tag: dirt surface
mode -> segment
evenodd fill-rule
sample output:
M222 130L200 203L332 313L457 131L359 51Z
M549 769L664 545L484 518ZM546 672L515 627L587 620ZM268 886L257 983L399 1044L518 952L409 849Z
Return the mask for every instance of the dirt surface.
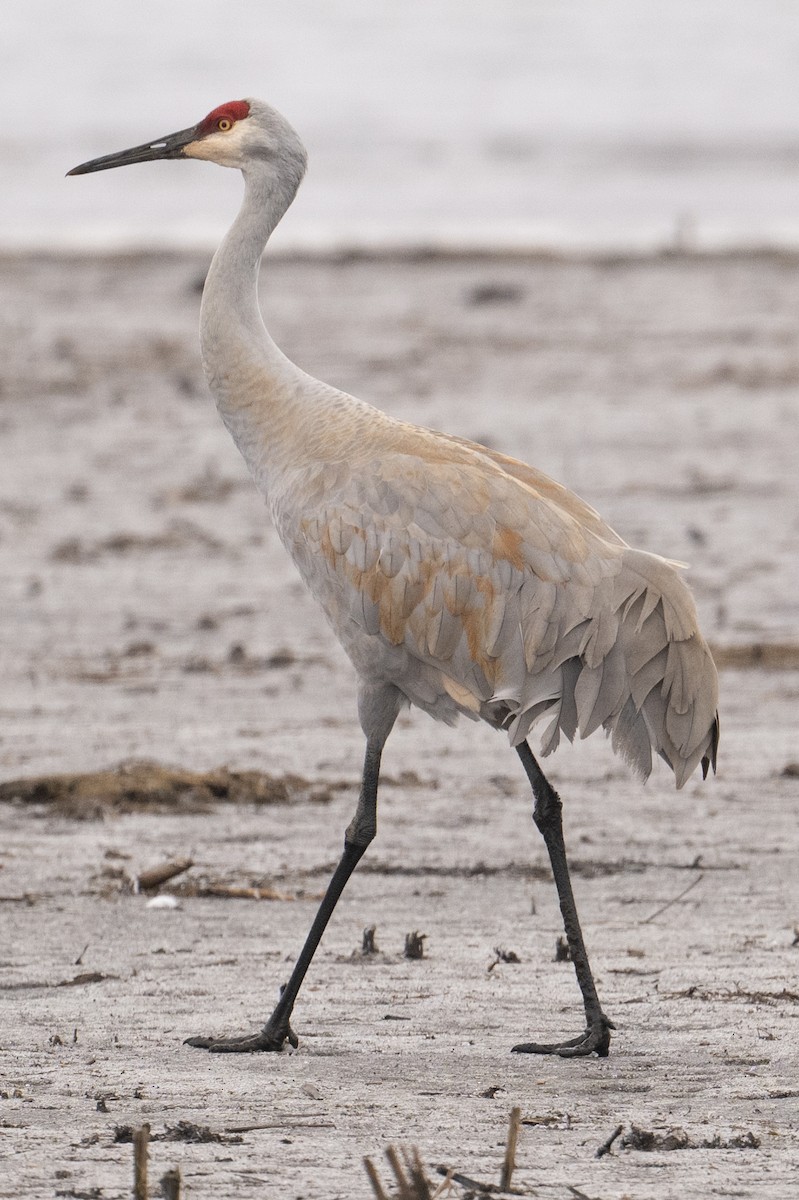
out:
M416 1145L430 1177L441 1163L472 1179L498 1185L511 1108L522 1110L512 1187L545 1198L795 1197L799 1167L799 738L799 568L799 263L778 257L630 261L452 260L275 261L263 284L271 332L304 368L404 417L485 441L535 463L592 501L629 541L689 562L703 625L722 663L722 738L718 778L675 792L665 766L642 789L599 736L559 751L549 768L563 799L578 902L604 1006L618 1025L608 1060L566 1061L509 1055L515 1041L577 1034L582 1016L571 964L554 961L561 922L519 764L502 737L471 723L451 731L418 714L403 716L385 751L380 835L346 891L294 1012L299 1050L274 1056L214 1057L181 1045L189 1035L252 1030L268 1014L335 862L354 803L362 752L351 669L294 574L204 389L195 337L203 258L2 259L0 598L4 629L0 737L0 1013L0 1197L129 1197L133 1182L131 1130L149 1122L151 1195L168 1168L180 1167L186 1197L332 1200L373 1195L361 1159L369 1154L387 1182L386 1145ZM134 885L140 873L174 858L193 864L162 886L160 907ZM403 956L406 935L425 934L422 959ZM377 953L361 954L363 929L374 924Z

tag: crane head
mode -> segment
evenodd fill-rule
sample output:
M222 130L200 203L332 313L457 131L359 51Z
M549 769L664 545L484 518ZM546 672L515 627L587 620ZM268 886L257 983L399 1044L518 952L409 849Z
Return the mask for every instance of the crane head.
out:
M274 111L256 101L238 100L218 106L194 126L130 149L94 159L81 164L69 171L67 175L76 175L104 170L140 162L164 159L190 158L205 159L226 166L241 168L245 163L247 145L246 129L248 120L256 109L260 115L269 114L277 117Z

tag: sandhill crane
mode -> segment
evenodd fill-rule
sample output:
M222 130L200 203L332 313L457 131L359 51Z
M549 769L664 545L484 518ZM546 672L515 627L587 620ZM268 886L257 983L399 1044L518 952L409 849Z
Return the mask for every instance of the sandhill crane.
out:
M287 120L264 103L253 99L222 104L192 128L78 166L69 174L81 174L149 160L195 158L242 170L245 186L242 208L211 263L201 305L201 359L220 414L264 495L278 533L355 667L359 683L358 711L366 742L361 791L340 859L288 983L261 1032L236 1038L192 1037L188 1043L216 1052L276 1051L298 1042L289 1021L302 981L343 888L376 833L377 790L382 750L400 709L410 704L451 725L462 714L508 732L535 794L533 815L550 857L569 947L585 1008L586 1030L577 1037L552 1044L522 1043L514 1051L567 1057L608 1053L612 1023L602 1010L590 968L570 882L561 822L561 803L525 740L533 725L547 716L543 755L555 750L562 732L569 740L605 728L614 747L643 779L651 771L653 750L671 766L679 789L698 765L715 768L718 734L716 670L700 631L693 601L673 562L629 547L584 501L533 468L476 443L402 422L307 375L280 351L264 328L256 294L264 245L295 196L307 165L304 147Z

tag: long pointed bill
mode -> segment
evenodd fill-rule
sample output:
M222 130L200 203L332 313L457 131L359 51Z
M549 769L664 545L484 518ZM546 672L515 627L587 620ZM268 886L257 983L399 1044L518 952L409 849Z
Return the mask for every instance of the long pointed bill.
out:
M110 169L135 163L163 159L173 159L183 157L185 147L198 138L198 128L196 126L130 149L94 159L78 165L67 173L70 176Z

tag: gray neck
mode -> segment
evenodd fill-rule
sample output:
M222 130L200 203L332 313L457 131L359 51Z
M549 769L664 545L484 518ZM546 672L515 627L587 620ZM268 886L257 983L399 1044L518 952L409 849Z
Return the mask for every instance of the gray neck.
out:
M245 190L243 202L237 217L213 258L204 289L201 309L200 332L203 363L210 386L219 404L223 404L239 372L260 364L279 363L284 367L288 362L272 341L264 325L258 304L257 287L261 257L268 239L294 198L302 176L301 167L293 171L279 170L283 163L256 161L244 172Z

